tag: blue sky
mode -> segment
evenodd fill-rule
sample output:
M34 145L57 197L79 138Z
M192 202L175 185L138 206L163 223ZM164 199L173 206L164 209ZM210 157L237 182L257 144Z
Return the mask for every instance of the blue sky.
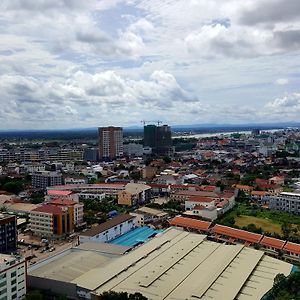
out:
M33 129L72 128L111 125L127 126L140 124L140 120L160 120L169 124L224 123L246 123L288 121L300 121L300 2L293 0L126 0L1 0L0 8L0 129Z

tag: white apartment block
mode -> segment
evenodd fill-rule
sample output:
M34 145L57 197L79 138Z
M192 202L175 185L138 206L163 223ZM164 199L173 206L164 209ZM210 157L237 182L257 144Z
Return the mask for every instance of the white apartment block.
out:
M26 263L25 259L16 259L15 257L8 255L0 254L0 300L5 300L24 299L26 294Z

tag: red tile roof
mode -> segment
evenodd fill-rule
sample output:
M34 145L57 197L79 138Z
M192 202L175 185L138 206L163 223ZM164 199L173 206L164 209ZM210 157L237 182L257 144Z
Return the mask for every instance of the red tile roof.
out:
M78 204L74 201L70 199L57 198L59 199L55 199L49 202L49 204L54 205L70 206L72 206Z
M264 236L260 243L260 244L264 246L273 247L280 250L282 249L285 243L285 241L282 241L282 240L270 237Z
M186 201L199 202L201 202L210 203L214 201L212 198L203 196L190 196L189 200Z
M216 224L213 228L213 231L214 233L219 235L223 235L234 238L253 243L259 243L259 242L263 236L262 234L251 233L251 232L246 231L225 226Z
M287 242L285 246L284 245L283 250L291 252L296 254L300 254L300 244L296 244L291 242Z
M45 204L31 211L34 212L39 212L51 214L61 214L62 212L62 208L57 206L46 204Z
M171 226L177 226L187 228L195 229L204 231L208 231L209 227L211 226L211 222L201 221L202 220L193 219L185 217L178 216L174 218L169 222Z

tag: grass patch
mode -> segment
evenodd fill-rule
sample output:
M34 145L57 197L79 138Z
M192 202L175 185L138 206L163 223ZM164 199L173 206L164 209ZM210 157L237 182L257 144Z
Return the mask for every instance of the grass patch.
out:
M245 227L249 225L249 224L253 224L257 227L262 229L265 232L276 233L280 235L282 235L281 225L273 223L273 222L268 219L264 219L256 217L250 216L238 216L240 217L235 217L235 224L240 227Z

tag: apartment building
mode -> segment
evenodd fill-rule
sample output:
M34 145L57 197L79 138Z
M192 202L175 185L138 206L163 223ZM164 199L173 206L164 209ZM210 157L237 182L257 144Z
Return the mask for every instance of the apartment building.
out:
M68 207L73 209L74 219L74 225L81 225L83 222L84 210L84 206L82 203L76 202L70 199L66 198L67 199L62 198L58 198L53 200L52 200L47 204L53 205L59 207Z
M42 172L37 172L33 174L32 175L32 187L35 188L42 188L44 189L50 186L62 185L62 175L60 172L56 172L44 171Z
M29 227L34 235L41 236L58 238L74 232L74 208L66 206L58 206L49 204L45 204L31 211L29 217Z
M143 184L132 183L128 183L125 187L125 190L119 192L118 197L118 204L130 206L134 206L139 205L145 203L149 201L151 197L151 187L147 185Z
M100 160L110 159L110 160L114 159L123 155L123 129L120 127L115 127L111 126L109 127L102 127L98 128L99 140L99 156Z
M0 214L0 253L10 253L15 251L17 246L17 225L16 216Z
M300 215L300 193L283 192L276 196L266 196L262 199L269 204L269 208L273 210L284 211L292 214L299 215Z
M26 292L26 263L25 259L17 259L11 255L0 254L0 300L15 300L24 299Z

